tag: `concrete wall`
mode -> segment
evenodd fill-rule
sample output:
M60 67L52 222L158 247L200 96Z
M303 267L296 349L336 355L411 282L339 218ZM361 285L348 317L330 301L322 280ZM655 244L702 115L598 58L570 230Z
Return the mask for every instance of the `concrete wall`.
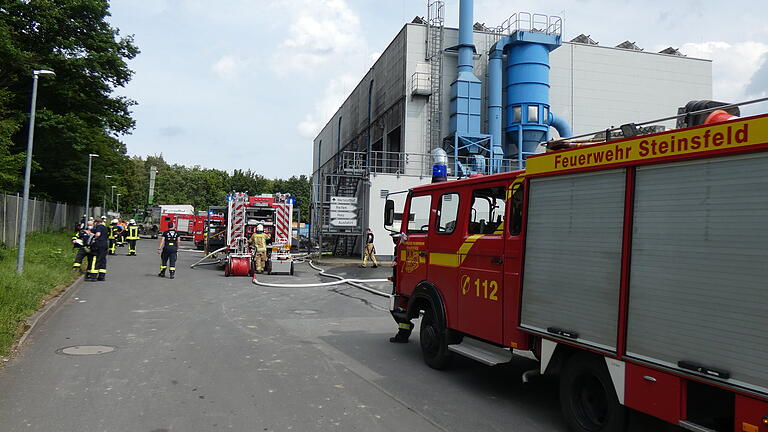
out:
M573 43L566 43L551 53L551 91L550 98L553 112L568 120L577 135L592 132L626 123L646 121L676 114L677 108L694 99L708 99L712 97L712 61L684 57ZM664 123L668 127L674 127L674 121Z
M340 144L341 149L360 140L364 140L368 126L368 98L370 82L373 78L374 85L372 97L372 142L381 139L382 135L395 129L402 123L402 112L394 112L398 108L393 106L404 97L406 91L405 62L404 58L406 34L404 30L398 34L341 106L313 141L313 172L334 157L339 150L339 130L341 135ZM339 129L339 118L341 118L341 128Z

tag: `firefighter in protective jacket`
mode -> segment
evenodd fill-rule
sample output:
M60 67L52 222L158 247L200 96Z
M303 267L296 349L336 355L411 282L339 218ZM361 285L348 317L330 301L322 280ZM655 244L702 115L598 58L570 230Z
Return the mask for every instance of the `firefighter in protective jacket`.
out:
M249 243L253 250L253 258L255 270L258 273L263 273L267 258L267 246L268 234L264 232L264 228L262 224L256 226L256 231L249 240Z
M117 238L119 234L119 228L117 219L112 219L109 228L109 255L114 255L116 250Z
M93 222L88 222L90 226L86 225L84 221L82 223L78 224L77 229L71 239L73 246L76 250L76 256L72 268L75 270L81 270L83 260L87 257L87 253L89 249L87 246L88 241L91 234L90 230L93 226Z
M167 230L161 234L159 248L158 246L157 253L161 254L161 270L158 276L161 277L165 277L166 268L170 273L170 278L174 280L175 274L179 237L179 233L175 230L175 226L173 222L169 222Z
M138 231L138 227L134 219L130 219L127 228L127 234L126 238L128 245L128 256L136 256L136 244L139 237Z

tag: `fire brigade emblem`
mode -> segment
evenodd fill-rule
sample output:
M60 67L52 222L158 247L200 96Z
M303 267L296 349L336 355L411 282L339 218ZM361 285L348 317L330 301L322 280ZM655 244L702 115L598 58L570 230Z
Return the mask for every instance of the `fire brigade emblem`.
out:
M420 263L420 251L418 246L406 246L406 252L405 269L406 273L411 273L415 271L419 267Z

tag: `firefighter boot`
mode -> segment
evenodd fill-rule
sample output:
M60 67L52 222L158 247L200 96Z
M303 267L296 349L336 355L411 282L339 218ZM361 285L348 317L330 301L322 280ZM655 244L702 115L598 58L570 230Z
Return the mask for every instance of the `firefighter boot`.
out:
M161 270L158 275L159 277L163 277L164 279L165 275L166 269L165 267L162 267Z
M407 343L410 336L413 328L413 324L409 322L410 323L398 323L398 330L397 334L389 339L390 342L395 343Z
M170 277L170 279L174 279L175 277L175 270L171 270L169 271Z
M105 281L106 273L104 272L99 272L98 276L96 280L99 281Z

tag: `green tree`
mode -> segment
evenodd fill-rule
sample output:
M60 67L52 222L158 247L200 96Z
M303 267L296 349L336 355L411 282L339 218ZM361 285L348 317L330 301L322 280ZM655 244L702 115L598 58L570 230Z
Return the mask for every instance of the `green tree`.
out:
M135 102L112 94L115 87L123 87L133 75L126 62L139 53L131 36L123 37L107 21L109 6L107 0L0 0L0 96L0 108L5 109L4 124L0 126L0 143L6 138L9 155L21 155L25 148L33 69L52 69L57 73L56 79L40 79L34 156L40 175L33 175L33 193L72 203L84 201L88 153L101 155L94 165L93 190L98 191L105 183L104 175L122 171L129 166L125 146L115 137L130 132L135 125L129 109ZM20 165L1 164L0 177L20 175ZM91 202L100 203L101 193L95 192ZM1 143L0 158L4 157Z

